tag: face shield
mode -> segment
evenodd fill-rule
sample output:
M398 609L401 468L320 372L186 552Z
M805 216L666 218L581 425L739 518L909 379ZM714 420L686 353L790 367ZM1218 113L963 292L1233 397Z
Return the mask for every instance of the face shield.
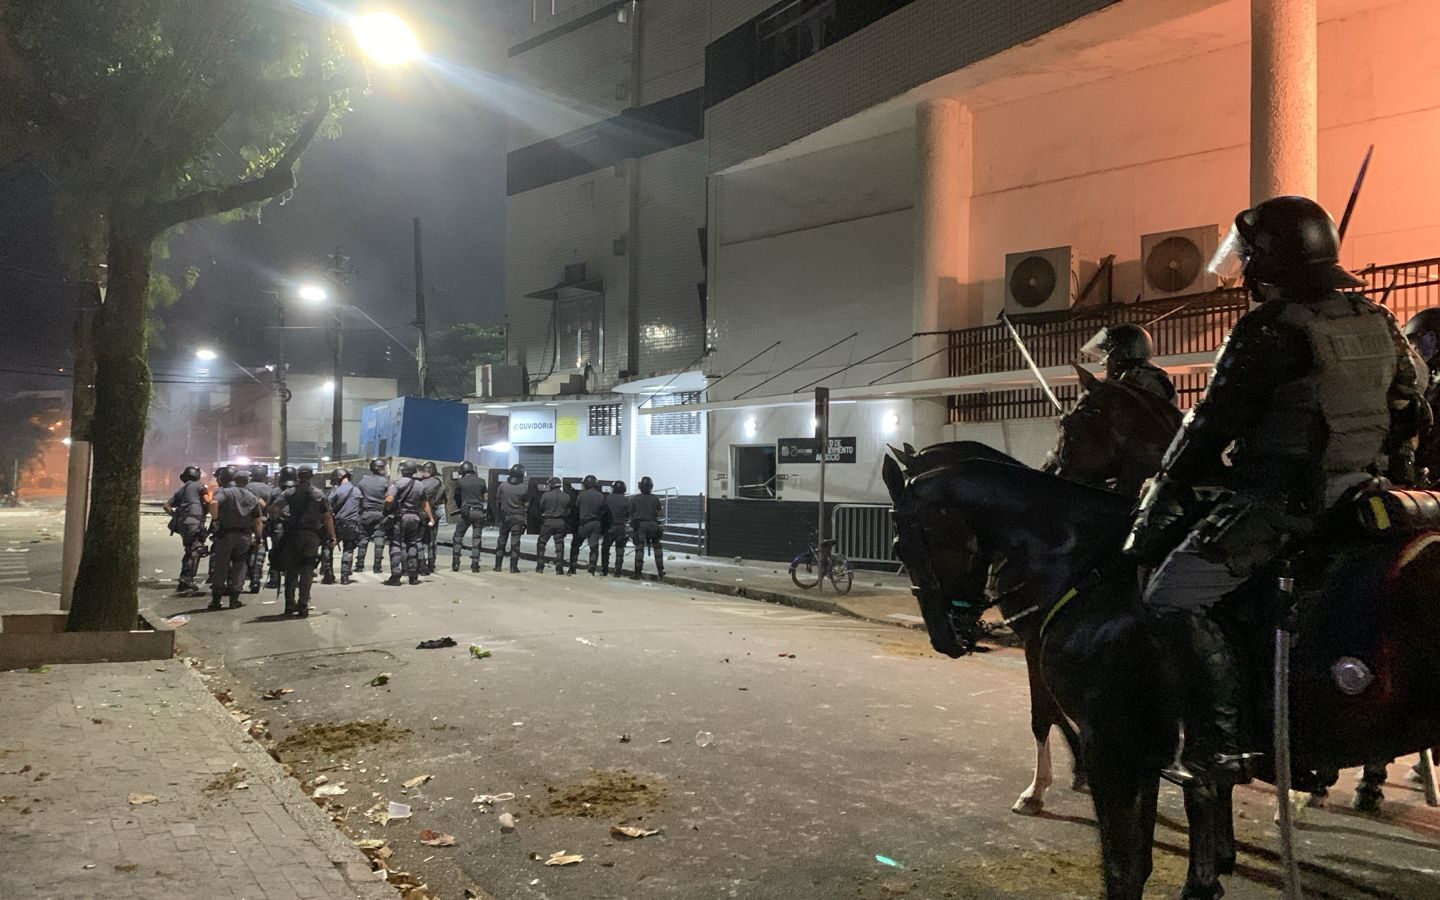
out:
M1249 253L1248 247L1237 226L1233 224L1206 267L1209 272L1221 279L1229 281L1237 281L1242 277Z
M1108 329L1102 328L1080 348L1081 355L1095 361L1102 361L1107 358L1110 348Z
M1422 330L1407 336L1409 342L1415 353L1421 361L1433 359L1440 348L1440 340L1434 331Z

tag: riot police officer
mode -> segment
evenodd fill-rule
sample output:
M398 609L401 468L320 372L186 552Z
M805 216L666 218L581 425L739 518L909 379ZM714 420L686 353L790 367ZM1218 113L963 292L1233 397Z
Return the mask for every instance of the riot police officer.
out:
M664 578L664 556L661 541L662 537L663 507L661 500L653 494L653 480L648 476L643 476L639 483L640 493L630 497L628 509L634 547L634 576L637 580L641 576L646 548L650 549L653 555L658 577Z
M1440 416L1440 308L1429 308L1416 313L1406 324L1404 333L1416 354L1427 370L1421 384L1430 414L1430 421L1422 432L1415 454L1416 467L1424 484L1433 485L1440 477Z
M270 532L266 511L275 499L275 492L272 486L267 483L268 471L265 466L256 464L249 468L250 479L245 487L260 501L261 517L264 526L260 540L253 546L247 568L250 593L259 593L262 583L267 552L266 540Z
M1149 331L1137 324L1121 323L1103 328L1082 348L1082 352L1095 357L1104 357L1107 379L1147 391L1171 403L1176 401L1176 390L1167 372L1153 363L1154 343Z
M544 572L545 566L545 549L550 540L554 539L556 558L556 574L565 575L564 543L567 532L567 522L571 507L571 499L564 489L560 477L551 477L547 489L539 498L539 506L542 523L537 545L536 557L537 561L536 573Z
M574 500L576 527L571 543L569 574L574 576L580 548L582 543L588 543L589 551L588 571L591 576L595 575L599 541L603 529L602 518L605 508L605 497L599 489L598 479L593 475L588 475L583 479L581 491Z
M495 501L498 511L497 522L499 529L494 567L494 571L500 571L506 551L507 539L510 543L510 573L519 573L520 544L522 535L526 532L528 517L529 489L524 468L517 463L510 468L507 479L497 486Z
M363 536L361 524L361 491L352 483L349 469L338 467L331 472L330 480L332 485L327 500L334 522L337 541L341 547L341 567L339 583L343 585L351 584L355 551ZM333 546L329 552L333 559Z
M611 575L611 548L614 547L614 560L613 575L620 578L624 569L624 554L629 532L629 504L626 495L627 485L622 481L618 480L612 483L609 493L604 494L604 507L602 515L603 540L601 550L601 576Z
M484 479L480 478L473 463L466 461L461 463L456 473L458 477L453 488L454 497L459 513L452 540L452 571L459 571L462 550L467 532L473 528L470 562L472 572L478 572L480 567L481 538L487 509L487 489Z
M385 538L385 500L390 484L386 471L385 459L374 458L369 461L369 472L361 478L357 486L361 494L360 526L361 530L360 541L355 561L355 571L364 571L367 550L373 543L374 551L373 573L382 572L382 543Z
M296 482L282 491L274 506L274 514L283 524L272 567L273 572L277 566L284 572L285 615L294 614L301 618L308 617L312 584L322 544L327 539L332 545L336 539L334 520L323 492L312 484L314 470L309 466L301 466L296 473ZM281 482L286 481L283 468Z
M199 593L199 588L195 582L200 560L204 554L206 535L205 522L211 497L209 490L203 482L203 474L197 466L189 465L180 474L181 486L163 506L166 513L170 515L169 532L181 536L183 551L181 567L176 593Z
M385 585L400 586L402 570L408 576L410 584L419 584L422 530L426 522L433 526L435 520L420 483L416 478L418 467L411 461L402 461L399 466L401 476L389 487L385 499L385 511L392 519L389 544L391 573Z
M420 570L423 575L434 575L438 543L438 530L441 511L445 509L446 493L443 481L438 477L439 467L432 461L427 461L420 468L421 477L419 481L422 492L429 505L434 523L423 525L422 543L421 547L422 553Z
M267 516L267 529L270 535L271 547L271 565L265 584L266 588L271 590L280 588L284 569L276 565L277 554L276 549L284 539L284 533L289 520L280 514L277 508L280 497L288 490L295 487L298 482L298 470L292 466L283 466L278 471L273 495L274 500L270 508L274 514Z
M1383 465L1386 442L1414 433L1416 409L1421 401L1403 339L1388 312L1358 294L1343 291L1363 283L1340 266L1337 229L1324 209L1310 199L1280 196L1241 213L1211 267L1222 278L1241 274L1259 305L1236 324L1223 347L1205 395L1192 410L1142 501L1125 549L1145 565L1158 565L1143 592L1163 636L1181 652L1188 674L1185 743L1178 774L1202 775L1236 769L1239 682L1230 645L1208 612L1219 599L1313 531L1322 515ZM1197 486L1218 482L1233 493L1190 530L1185 529ZM1229 467L1222 466L1222 456L1231 446Z
M209 502L209 511L215 532L211 557L213 575L209 610L222 610L222 597L228 597L231 609L243 607L240 596L245 584L247 568L253 546L263 539L262 503L248 487L250 471L242 468L237 470L225 465L215 472L219 487Z

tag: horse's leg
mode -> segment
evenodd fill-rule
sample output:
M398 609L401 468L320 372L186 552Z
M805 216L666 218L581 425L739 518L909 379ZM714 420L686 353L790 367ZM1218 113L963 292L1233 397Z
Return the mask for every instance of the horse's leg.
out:
M1142 900L1145 882L1149 875L1158 778L1152 786L1146 777L1137 771L1106 767L1092 772L1091 792L1100 831L1105 900Z
M1352 806L1358 811L1369 813L1378 813L1383 796L1382 787L1386 781L1388 762L1367 763L1363 768L1362 774L1356 788Z
M1228 778L1221 781L1217 786L1217 800L1215 818L1217 833L1217 859L1216 866L1219 876L1234 874L1237 858L1234 828L1233 794L1234 782Z
M1064 736L1072 755L1072 774L1071 791L1082 792L1088 790L1088 778L1084 765L1081 745L1078 733L1071 725L1062 712L1055 722Z
M1211 776L1203 775L1183 788L1184 803L1189 829L1189 866L1185 884L1180 895L1181 900L1211 900L1223 896L1224 891L1219 882L1219 788Z
M1032 734L1036 743L1036 760L1032 782L1012 805L1012 812L1033 817L1043 809L1045 792L1053 782L1051 753L1048 739L1052 724L1062 715L1043 683L1038 659L1033 658L1031 650L1027 646L1026 651L1031 703L1030 717Z

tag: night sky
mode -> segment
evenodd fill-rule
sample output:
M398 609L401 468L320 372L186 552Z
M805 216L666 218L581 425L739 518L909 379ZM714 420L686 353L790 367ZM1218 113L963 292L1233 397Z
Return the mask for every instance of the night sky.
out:
M460 320L499 325L503 318L504 116L486 97L425 65L399 70L371 69L371 95L357 97L337 139L316 142L303 158L293 199L265 207L260 218L230 223L194 222L170 239L171 258L160 265L176 276L192 265L200 271L199 283L164 314L163 332L151 355L157 379L193 377L195 348L209 346L247 367L274 361L276 341L274 301L265 291L287 292L287 343L292 371L328 371L330 363L323 327L327 314L307 307L288 293L306 273L319 271L337 247L355 270L348 287L349 299L413 349L415 339L412 217L422 218L424 267L432 332ZM0 330L0 389L62 387L61 381L22 374L70 365L73 298L56 255L45 181L20 169L0 172L0 307L6 326ZM407 3L408 15L429 25L421 39L450 64L491 70L503 65L503 0L460 4L437 1L427 13ZM359 315L345 315L346 369L356 374L401 375L414 371L409 355Z

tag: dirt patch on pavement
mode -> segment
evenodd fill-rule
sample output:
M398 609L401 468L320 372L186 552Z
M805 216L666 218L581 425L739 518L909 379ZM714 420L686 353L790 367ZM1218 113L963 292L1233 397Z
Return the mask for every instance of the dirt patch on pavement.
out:
M288 760L337 755L363 747L400 739L412 733L407 729L391 726L387 719L376 722L360 721L341 723L326 723L303 726L276 744L276 750L281 758Z
M538 816L601 818L617 817L638 810L651 810L657 808L666 795L666 787L655 778L640 778L626 770L593 770L583 778L570 784L546 786L546 797L543 803L531 809L532 814Z
M911 639L896 640L892 639L880 639L875 642L881 651L889 655L907 658L922 659L932 659L939 658L939 654L934 651L925 639L918 637Z
M244 783L247 772L243 767L234 767L226 772L216 776L202 788L204 792L214 794L222 794L236 789L237 786Z

